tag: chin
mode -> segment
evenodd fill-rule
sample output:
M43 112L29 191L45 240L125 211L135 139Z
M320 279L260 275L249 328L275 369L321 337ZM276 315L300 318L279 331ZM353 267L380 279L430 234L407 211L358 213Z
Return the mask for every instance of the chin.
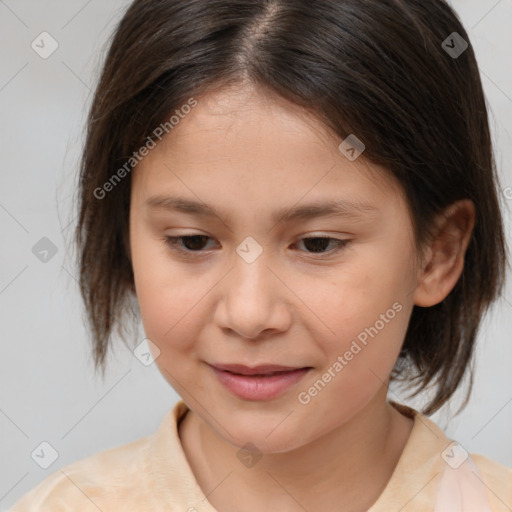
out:
M227 430L234 435L231 438L225 430L219 431L217 426L217 434L239 450L244 449L251 451L255 446L255 451L264 454L279 453L283 453L291 451L301 447L310 441L304 437L299 436L298 433L302 429L302 435L305 435L304 429L299 428L290 422L285 426L288 420L282 421L282 417L278 420L272 419L272 421L253 420L246 424L245 422L229 421ZM254 446L251 449L249 445Z

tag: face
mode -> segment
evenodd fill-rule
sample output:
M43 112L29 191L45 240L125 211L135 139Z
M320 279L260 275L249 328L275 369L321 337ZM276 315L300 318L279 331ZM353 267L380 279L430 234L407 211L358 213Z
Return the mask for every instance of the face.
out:
M337 148L340 143L321 123L297 107L261 94L248 86L206 94L133 171L130 216L130 244L136 291L146 336L158 347L156 362L162 374L194 412L220 436L237 447L252 441L263 453L283 452L305 445L349 421L380 396L397 359L411 314L415 272L412 227L404 196L384 170L364 162L364 154L352 162ZM230 377L211 368L223 364L238 364L252 367L267 364L309 369L269 377ZM339 211L327 215L307 206L322 207L337 200ZM186 206L186 201L207 205L214 213Z

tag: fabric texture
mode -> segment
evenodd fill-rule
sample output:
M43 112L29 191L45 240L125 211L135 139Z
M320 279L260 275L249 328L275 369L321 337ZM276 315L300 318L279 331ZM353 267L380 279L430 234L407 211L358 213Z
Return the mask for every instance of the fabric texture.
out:
M11 508L11 512L61 512L66 511L97 512L137 511L174 512L218 512L208 501L198 484L183 450L178 432L179 422L189 409L181 399L165 416L158 429L154 434L124 445L107 450L75 462L54 472L26 494ZM417 411L403 405L391 402L401 413L414 419L412 431L397 465L386 487L369 512L512 512L512 469L480 455L468 454L463 447L447 438L441 429L431 420Z

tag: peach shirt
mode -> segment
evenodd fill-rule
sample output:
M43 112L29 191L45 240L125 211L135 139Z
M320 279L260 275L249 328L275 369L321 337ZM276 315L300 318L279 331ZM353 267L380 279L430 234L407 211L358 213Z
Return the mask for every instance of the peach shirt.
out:
M146 512L216 512L201 490L184 453L178 433L178 424L189 409L180 399L165 416L157 431L149 436L77 461L56 471L23 496L10 512L54 512L69 511L92 512ZM411 408L391 402L401 413L414 418L414 425L404 450L387 486L369 512L512 512L512 470L483 456L470 454L468 459L460 445L454 445L433 421Z

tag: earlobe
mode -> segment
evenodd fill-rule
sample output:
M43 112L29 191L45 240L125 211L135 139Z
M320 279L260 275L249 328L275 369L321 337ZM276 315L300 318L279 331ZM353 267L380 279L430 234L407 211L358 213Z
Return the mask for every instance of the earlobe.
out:
M473 202L467 198L452 204L439 215L436 220L436 226L433 238L426 252L428 256L418 273L418 285L414 293L414 304L423 307L430 307L443 301L455 286L463 271L465 254L471 238L475 222L475 208Z

